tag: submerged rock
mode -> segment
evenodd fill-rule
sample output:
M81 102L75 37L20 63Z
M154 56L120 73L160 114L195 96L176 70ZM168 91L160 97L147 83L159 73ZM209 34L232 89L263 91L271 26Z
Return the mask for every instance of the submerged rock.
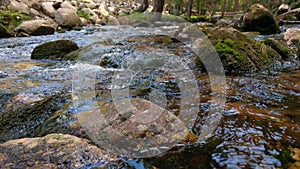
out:
M108 159L108 156L105 155L105 151L91 144L86 140L70 135L56 134L52 134L44 137L32 138L26 138L8 141L4 143L0 144L0 164L1 168L30 168L34 169L51 168L77 168L86 167L94 165L99 166L103 165Z
M274 64L276 60L277 60L281 57L277 52L270 47L260 42L254 40L248 37L237 30L232 28L209 28L207 29L203 29L204 33L206 33L208 37L211 41L219 55L225 69L227 73L232 73L245 72L253 70L259 70L267 68ZM209 56L209 54L206 55Z
M277 23L274 18L272 13L266 8L263 5L259 4L255 4L249 8L246 13L241 19L241 20L236 23L235 27L240 29L244 31L252 31L259 32L262 34L274 34L279 32L279 28Z
M53 41L44 43L35 47L31 55L31 58L34 59L64 59L65 55L69 53L78 49L80 49L79 48L75 42L68 40L56 40L58 41Z
M126 154L129 156L144 157L156 155L168 150L167 146L170 148L177 143L181 143L185 141L196 141L196 136L192 134L189 134L189 130L183 120L176 116L172 113L149 101L141 99L121 99L123 100L103 104L100 103L99 109L94 109L82 112L77 116L81 125L86 131L92 140L101 147L106 147L118 154ZM155 147L158 151L156 152L150 151Z
M29 94L20 94L16 95L0 96L5 98L1 101L2 103L0 113L0 129L1 127L0 136L0 142L6 141L11 139L15 139L25 137L32 137L37 136L38 132L38 127L42 124L48 119L50 115L54 113L63 107L68 101L68 96L60 96L56 95L44 98L37 95ZM11 96L8 98L6 97Z

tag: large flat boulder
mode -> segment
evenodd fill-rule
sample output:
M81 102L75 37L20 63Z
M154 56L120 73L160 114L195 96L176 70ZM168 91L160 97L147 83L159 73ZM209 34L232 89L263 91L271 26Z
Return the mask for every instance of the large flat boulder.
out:
M26 138L8 141L4 143L0 144L0 164L1 168L26 168L31 169L54 168L79 168L97 164L97 162L99 166L109 159L108 158L103 150L91 144L86 140L71 135L55 134L51 134L44 137L30 138Z

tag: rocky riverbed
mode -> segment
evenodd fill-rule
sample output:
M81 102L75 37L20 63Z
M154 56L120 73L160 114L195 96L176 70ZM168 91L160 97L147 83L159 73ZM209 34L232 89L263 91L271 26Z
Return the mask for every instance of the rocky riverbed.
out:
M179 17L164 14L160 20L153 20L151 13L137 14L121 17L130 13L140 4L115 1L37 1L33 0L21 1L0 1L5 8L0 15L11 19L10 28L0 26L0 36L9 38L0 40L0 168L161 168L300 168L300 120L299 116L300 78L299 51L300 25L277 26L278 20L289 18L298 19L298 9L291 10L283 5L281 13L274 17L268 9L258 4L252 6L243 16L235 21L221 20L215 23L198 23L192 24ZM264 23L263 27L255 25L255 23ZM6 11L7 7L18 11Z
M69 31L65 33L44 36L3 39L0 42L1 49L0 80L1 86L0 103L1 111L0 154L1 168L44 168L45 166L57 168L87 168L100 167L113 168L117 167L132 168L232 168L240 167L245 168L296 168L299 164L300 133L299 102L299 61L292 54L284 61L275 55L270 56L274 63L266 67L254 67L253 71L244 73L230 71L226 73L226 84L222 90L226 91L225 103L222 118L209 138L204 141L200 141L204 125L212 109L214 92L219 91L211 88L209 78L201 64L195 64L195 54L190 49L188 43L184 44L165 35L176 35L181 26L168 26L152 28L120 26L85 27L80 31ZM92 122L100 119L92 113L97 111L104 112L109 124L126 138L133 137L137 139L157 136L151 144L154 147L160 147L161 155L139 159L129 159L118 154L120 149L108 148L109 142L99 142L99 138L104 137L123 146L131 145L122 138L110 134L112 129L100 123L94 127ZM131 102L139 110L147 109L148 102L142 100L150 100L154 104L166 112L160 120L154 121L152 125L138 125L132 121L136 120L129 111L107 111L112 99L111 91L119 91L122 83L114 83L118 74L122 77L121 82L130 89L125 98L141 99ZM36 60L31 58L31 53L36 46L44 42L65 39L75 41L81 49L76 61L46 59ZM142 68L152 66L163 66L164 59L177 56L183 58L196 77L189 82L196 82L199 94L189 98L188 102L181 102L185 97L181 90L186 89L192 91L196 89L190 84L183 89L179 84L185 84L190 81L177 81L177 75L169 71L179 71L168 68L169 72ZM224 40L211 39L213 45L225 45L229 51L220 50L226 55L234 50L240 50L239 47L234 47L228 37L219 32L229 32L243 36L245 41L255 42L230 29L213 28ZM191 107L190 103L198 104L198 110L186 109L197 115L192 117L195 123L184 128L181 122L174 120L184 106ZM133 75L123 70L124 63L131 65L133 70L141 70ZM138 56L144 56L140 66L134 62L126 62ZM164 141L171 143L172 150L164 151ZM140 142L133 146L147 145L151 142ZM170 129L178 133L160 134ZM92 56L97 56L98 60L86 59ZM236 69L243 67L232 62ZM225 71L233 68L225 66ZM124 94L115 96L123 98ZM140 117L149 118L150 115ZM95 132L97 128L102 130ZM184 77L189 77L187 73Z

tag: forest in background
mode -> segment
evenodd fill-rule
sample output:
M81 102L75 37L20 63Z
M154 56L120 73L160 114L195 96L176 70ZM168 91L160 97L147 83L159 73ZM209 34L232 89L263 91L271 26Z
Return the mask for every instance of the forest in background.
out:
M292 8L300 8L300 2L297 0L149 0L142 0L142 4L139 10L140 12L144 12L149 6L149 4L154 6L152 12L161 12L164 10L170 14L177 15L186 15L187 18L190 18L191 16L208 15L212 16L216 13L219 12L218 14L222 16L228 12L234 13L235 12L240 12L245 11L252 5L256 3L260 3L269 9L274 13L277 13L278 7L282 4L288 4Z

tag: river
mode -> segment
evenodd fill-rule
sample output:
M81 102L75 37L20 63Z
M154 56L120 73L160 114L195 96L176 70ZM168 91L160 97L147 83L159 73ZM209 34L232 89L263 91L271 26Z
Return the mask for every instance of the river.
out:
M179 144L160 156L129 160L125 158L119 158L124 163L118 164L120 168L150 168L154 166L158 168L231 168L284 168L293 161L290 157L291 152L300 148L300 73L298 59L278 63L274 69L260 72L233 76L226 76L226 102L222 119L211 137L203 142L196 141L183 144ZM89 65L79 66L74 61L34 60L30 59L30 55L34 47L44 42L61 39L67 39L75 41L81 47L100 41L111 39L114 43L134 35L157 34L173 34L176 27L142 28L106 26L100 27L86 27L79 31L71 31L44 36L20 37L5 39L0 39L0 106L3 114L6 98L11 94L18 97L21 103L32 103L44 97L62 93L73 93L74 75L83 69L89 69ZM197 137L199 135L210 109L212 92L210 88L208 75L202 74L195 79L200 84L199 88L201 101L196 123L190 128ZM153 98L163 98L158 101L150 100L176 114L180 106L178 92L178 88L154 83L155 88L161 92L151 93L157 96ZM138 83L133 80L134 84L130 92L131 97L149 98L151 97L133 87ZM101 79L100 88L113 89L106 84L111 82L106 73L100 74L97 79ZM86 110L93 106L93 101L86 101L80 108ZM109 72L112 70L103 68L102 72ZM74 111L74 107L70 106L67 111ZM112 169L117 164L110 164ZM154 79L146 76L148 80ZM94 166L86 166L87 169ZM116 49L116 53L121 52ZM162 102L167 99L167 103Z

